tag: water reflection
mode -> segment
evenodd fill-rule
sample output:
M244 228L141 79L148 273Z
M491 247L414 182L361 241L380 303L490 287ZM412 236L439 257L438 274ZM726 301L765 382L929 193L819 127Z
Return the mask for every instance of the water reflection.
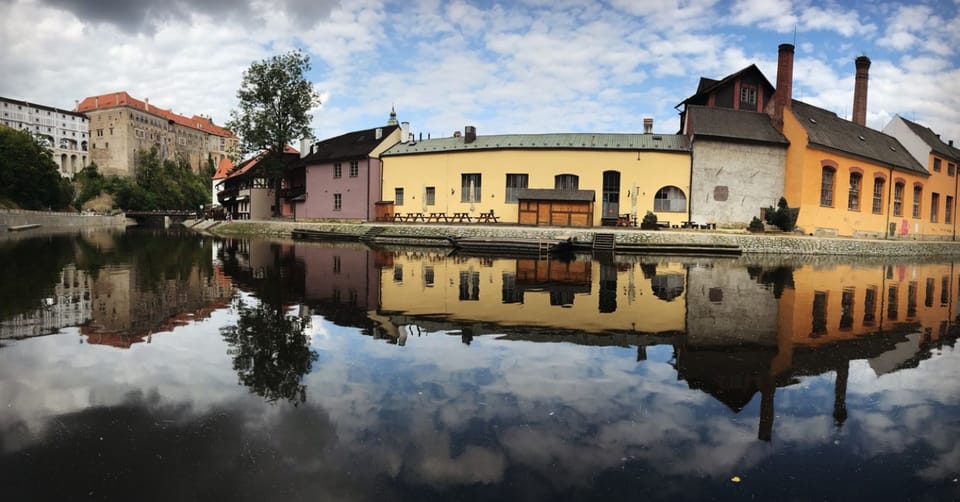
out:
M453 257L430 251L231 240L209 245L192 241L208 253L209 282L228 281L231 293L209 315L171 326L148 347L138 343L123 351L76 344L74 331L10 343L0 351L0 402L12 405L0 410L0 469L12 476L14 498L78 498L92 492L112 499L137 489L156 499L520 499L657 499L951 499L960 495L953 480L960 469L960 355L954 350L958 273L950 263L829 262L710 259L578 257L574 262ZM60 270L84 269L68 258ZM57 476L62 483L40 483Z

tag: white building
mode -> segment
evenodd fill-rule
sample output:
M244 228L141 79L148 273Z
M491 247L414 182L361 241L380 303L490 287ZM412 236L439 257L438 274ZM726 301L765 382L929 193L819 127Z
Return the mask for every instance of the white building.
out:
M53 107L0 97L0 124L15 129L30 132L52 150L54 159L63 177L71 177L88 165L88 145L89 121L83 114Z

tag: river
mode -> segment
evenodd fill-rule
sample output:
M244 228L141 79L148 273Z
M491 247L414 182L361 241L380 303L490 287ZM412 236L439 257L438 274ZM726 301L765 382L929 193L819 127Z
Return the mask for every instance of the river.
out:
M948 500L960 498L960 356L955 348L960 280L959 264L935 260L742 257L577 256L574 260L457 256L445 250L209 237L173 231L127 230L23 238L0 242L0 471L6 500L783 500Z

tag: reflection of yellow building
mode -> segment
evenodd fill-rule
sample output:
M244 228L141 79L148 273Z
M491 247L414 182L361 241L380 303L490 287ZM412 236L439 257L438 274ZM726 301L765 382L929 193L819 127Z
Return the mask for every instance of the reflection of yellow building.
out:
M457 322L484 322L506 327L525 327L583 331L590 333L621 332L656 333L678 333L684 331L685 303L685 272L682 263L641 265L577 261L567 263L557 260L476 258L449 258L439 255L396 253L391 267L381 269L381 311L398 312L413 316L434 316Z
M655 212L659 220L678 223L687 219L690 159L688 139L681 135L637 134L562 134L478 136L471 126L463 136L399 143L383 154L383 179L381 199L394 202L394 211L400 213L444 213L449 216L459 212L475 216L493 211L501 222L518 223L521 200L529 200L543 206L550 204L570 206L571 217L563 224L591 226L616 223L618 216L629 214L634 218L642 218L647 211ZM582 221L578 214L592 202L593 206L589 221ZM540 189L556 192L553 198Z

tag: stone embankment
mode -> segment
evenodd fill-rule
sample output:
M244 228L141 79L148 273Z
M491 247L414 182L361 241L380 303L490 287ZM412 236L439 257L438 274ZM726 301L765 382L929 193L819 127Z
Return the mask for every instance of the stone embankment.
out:
M399 244L436 246L440 239L447 237L468 237L494 239L541 239L550 240L571 238L579 242L590 243L596 233L613 233L616 244L647 244L661 246L702 245L737 246L746 254L861 256L865 257L960 256L960 242L837 238L814 237L792 234L753 234L745 232L717 230L666 230L652 231L609 227L579 228L551 227L531 227L510 225L367 223L316 223L279 220L218 222L188 221L184 225L195 229L225 236L267 236L289 238L294 230L299 228L339 234L349 238L360 238L375 229L377 241Z
M16 227L24 225L39 225L43 228L77 229L82 228L123 228L129 224L127 218L123 215L83 215L72 212L57 212L14 210L0 210L0 230L6 232L9 227Z

